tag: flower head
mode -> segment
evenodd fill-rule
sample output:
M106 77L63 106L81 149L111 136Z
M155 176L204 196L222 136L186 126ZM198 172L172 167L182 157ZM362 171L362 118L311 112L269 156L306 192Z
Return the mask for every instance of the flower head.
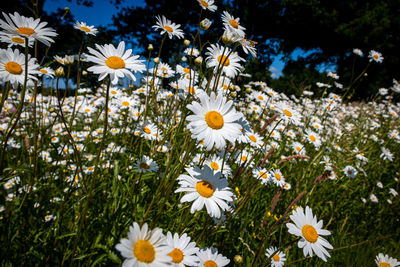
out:
M161 34L167 33L169 38L171 39L175 36L179 39L184 37L183 31L180 28L180 24L172 23L171 20L165 18L167 17L163 16L157 16L156 18L157 20L156 25L152 26L153 28L161 30Z

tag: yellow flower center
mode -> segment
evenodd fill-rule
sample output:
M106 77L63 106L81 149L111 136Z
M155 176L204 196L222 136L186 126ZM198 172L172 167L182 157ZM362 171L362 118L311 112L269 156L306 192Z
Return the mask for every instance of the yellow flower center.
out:
M20 37L14 36L16 37L12 37L11 40L12 41L16 43L20 44L24 43L24 39Z
M166 26L165 24L164 29L171 33L172 31L173 33L173 28L167 25Z
M32 29L27 27L21 27L17 29L17 31L18 33L30 36L36 32Z
M247 156L242 156L241 159L243 162L247 161Z
M296 149L298 152L301 151L301 147L297 146Z
M88 27L82 26L81 25L80 29L85 32L90 32L91 31Z
M130 105L131 104L127 101L123 101L122 104L122 105L126 107Z
M225 57L227 56L221 55L217 58L219 62L219 63L225 66L229 66L230 64L229 58Z
M10 73L16 75L20 75L22 72L23 71L21 65L16 62L14 62L10 61L5 64L5 69Z
M188 74L190 74L190 69L186 68L184 68L183 71L184 72Z
M211 260L207 260L204 264L204 267L218 267L218 266L215 262Z
M212 169L217 170L219 169L219 167L218 163L214 162L210 162L212 163L210 165Z
M143 162L139 164L139 168L148 170L149 168L150 170L150 167L147 163Z
M176 248L167 255L170 256L172 258L172 262L175 263L179 263L183 260L184 256L181 250L177 248Z
M279 261L280 259L279 255L277 253L272 257L274 261Z
M192 87L188 86L187 89L188 93L193 94L195 94L196 91L195 91L194 87Z
M40 73L41 71L42 73L47 74L48 72L48 71L44 69L40 69Z
M264 179L267 179L268 177L267 173L263 172L259 172L260 177Z
M150 134L151 132L151 130L147 127L145 126L142 128L143 130L146 134Z
M196 187L197 192L202 196L206 198L208 198L212 196L214 192L214 190L212 184L206 181L199 181L201 182L197 182Z
M281 176L279 173L275 173L275 178L279 181L280 181L282 177Z
M315 142L316 141L316 137L312 135L309 136L309 137L312 142Z
M250 134L249 138L252 142L256 142L257 140L255 136L251 135Z
M258 96L259 101L260 100L264 100L264 97L260 95L261 96Z
M285 109L284 111L283 109L283 112L286 116L291 117L292 117L292 114L289 110Z
M85 112L89 112L92 111L88 108L84 109Z
M313 243L317 242L318 236L316 229L313 226L309 225L304 225L302 229L302 234L307 241Z
M215 129L217 130L222 128L224 125L224 121L223 117L219 112L213 111L208 111L205 116L205 120L207 124L210 128Z
M208 3L206 1L202 0L200 2L202 6L207 7L208 7Z
M107 58L105 62L108 67L114 69L120 69L125 67L125 63L123 59L119 57L115 56L111 56Z
M385 262L381 262L379 266L380 267L391 267L393 266Z
M237 21L232 19L229 21L229 22L232 27L236 29L238 29L239 25Z
M152 263L155 258L155 250L153 246L149 241L145 240L138 240L135 244L133 249L133 253L138 261L146 263Z
M374 54L373 57L374 59L378 59L378 55L376 54Z

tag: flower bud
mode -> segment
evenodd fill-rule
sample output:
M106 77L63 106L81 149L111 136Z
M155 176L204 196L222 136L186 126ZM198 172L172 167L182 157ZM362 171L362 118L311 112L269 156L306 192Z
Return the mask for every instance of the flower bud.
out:
M153 61L155 64L159 64L160 60L160 59L161 58L157 57L153 59Z
M223 35L222 36L222 42L223 40L224 44L229 45L238 41L242 39L240 35L235 32L234 32L230 30L225 30Z
M196 64L202 64L203 60L204 59L200 56L196 58L195 61Z
M149 44L147 49L150 51L152 51L154 49L152 44Z
M74 56L72 55L65 55L64 58L64 63L67 65L73 64L74 62Z
M181 59L182 62L186 62L187 60L187 59L184 55Z
M88 74L87 71L83 70L82 72L82 76L86 76Z
M185 38L184 42L183 42L186 47L188 47L190 45L190 41L186 39Z
M63 77L65 75L64 70L65 69L61 66L55 70L55 72L56 76L61 77Z
M200 27L204 30L206 30L210 27L212 23L209 19L206 18L204 19L200 22Z
M235 255L234 258L235 263L242 263L243 261L243 260L242 256L238 255Z

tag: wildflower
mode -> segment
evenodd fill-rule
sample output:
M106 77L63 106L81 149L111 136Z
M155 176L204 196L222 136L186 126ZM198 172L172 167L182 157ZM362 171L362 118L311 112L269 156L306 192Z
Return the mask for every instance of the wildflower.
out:
M374 61L378 63L382 63L383 59L384 59L381 53L378 52L374 50L371 50L369 53L369 62Z
M337 80L338 78L339 80L339 76L336 74L330 71L327 73L327 76Z
M200 22L200 27L204 30L206 30L210 27L212 23L209 19L206 18L204 19Z
M271 178L273 183L280 187L283 187L285 184L285 180L280 170L278 169L274 169L270 171L269 174Z
M363 57L363 53L360 49L356 48L354 50L353 48L353 53L361 57L362 55Z
M217 10L217 6L214 4L214 0L198 0L199 3L202 8L202 9L207 10L214 12Z
M40 68L39 70L40 74L38 75L42 75L47 76L51 78L54 78L55 73L54 70L53 70L49 67L43 67L45 68Z
M213 267L221 267L226 266L229 264L230 260L221 254L218 254L218 250L212 247L211 248L207 248L198 252L197 255L199 258L200 262L198 266Z
M134 166L137 172L142 171L143 173L150 172L154 172L158 170L159 169L158 164L147 156L141 156L143 157L139 160L137 160Z
M88 49L91 54L87 56L87 60L96 64L96 65L87 69L96 74L100 74L98 81L103 80L109 73L111 82L113 84L117 84L119 78L126 76L135 81L136 79L131 71L137 71L141 72L145 70L145 66L142 62L144 60L137 60L140 56L134 56L131 49L125 50L125 44L122 40L116 49L112 44L107 44L103 46L95 45L97 49L89 48Z
M284 102L279 102L278 105L278 111L282 114L281 117L285 122L295 124L293 125L298 125L300 124L301 116L299 112L294 109Z
M380 88L378 91L379 94L383 96L388 94L388 89L384 88Z
M171 261L171 257L167 255L169 252L165 242L165 237L162 233L162 229L156 228L152 230L148 230L148 226L146 223L141 227L134 221L133 226L129 226L128 239L124 238L115 247L125 259L122 266L130 266L139 267L143 266L154 267L159 267L168 266Z
M218 156L215 155L211 157L213 158L204 161L204 165L207 165L216 172L220 172L225 176L227 176L231 174L231 169L226 162L223 165L223 158L218 157Z
M57 219L56 218L56 216L52 215L46 215L44 218L45 222L49 222L49 221Z
M220 208L224 211L229 209L227 202L232 201L233 194L228 186L228 182L225 178L221 178L222 174L219 172L214 173L214 171L209 166L205 165L203 169L197 167L191 168L185 168L189 175L181 174L178 178L180 187L174 193L187 192L180 200L181 203L188 202L193 202L190 212L193 213L196 211L201 210L205 204L208 214L212 217L219 218L221 214Z
M357 175L358 171L353 167L349 165L347 166L343 169L343 171L347 177L352 178L353 178Z
M386 254L385 256L383 253L379 253L376 257L375 261L377 265L377 266L382 267L393 267L400 266L400 262L397 259L393 258Z
M95 36L97 33L98 31L95 27L94 29L94 25L90 26L89 26L84 22L82 22L76 21L74 28L80 30L86 34L86 35L90 34Z
M235 53L231 53L231 48L224 48L218 44L212 44L207 50L206 54L207 56L206 60L208 68L214 67L214 71L217 72L219 68L222 68L222 72L226 75L231 78L235 77L241 69L240 61L246 61Z
M236 32L229 29L225 29L225 30L221 38L224 43L224 44L229 45L239 41L240 40L242 40L242 37Z
M271 261L271 266L274 267L280 267L284 266L284 262L286 261L286 254L279 250L275 247L271 247L267 249L266 248L266 252L265 256L269 258L275 251L276 253L272 256Z
M383 184L382 183L378 181L376 185L378 186L376 187L383 188Z
M190 242L191 238L185 233L181 236L176 233L172 236L172 232L167 232L166 239L166 243L170 252L169 252L168 256L172 257L171 265L177 267L192 266L196 264L200 261L199 260L196 254L199 250L196 246L196 242Z
M194 113L194 115L189 115L186 120L190 121L188 127L192 133L192 137L200 141L204 140L204 144L207 150L211 150L215 144L218 150L226 146L226 140L234 143L241 133L240 131L241 127L237 121L243 115L235 111L232 107L233 101L227 101L220 93L217 97L213 91L210 97L206 94L199 95L200 101L201 103L194 101L186 107Z
M193 47L189 47L185 49L184 52L186 54L189 56L197 57L200 53L199 50Z
M329 242L321 236L332 234L327 230L321 229L323 222L322 220L317 222L317 218L313 214L311 208L306 206L305 214L303 207L298 207L289 218L295 223L287 223L286 225L288 228L289 233L301 237L301 238L298 244L299 248L303 248L303 252L305 257L308 255L313 256L313 251L319 257L326 262L327 261L326 257L330 257L330 254L326 251L325 247L329 249L333 248Z
M393 196L397 196L398 194L398 193L395 189L391 188L389 188L389 193L393 195Z
M19 35L15 34L11 34L6 32L0 32L0 42L7 43L8 43L8 47L10 47L14 45L18 46L19 45L23 47L25 47L25 39ZM32 47L34 42L34 39L29 39L28 42L28 47Z
M378 203L378 198L373 194L370 195L370 200L375 203Z
M224 11L222 15L222 18L225 29L227 29L231 30L235 32L240 36L243 37L245 36L245 31L244 33L245 28L244 27L240 25L240 18L235 18L226 11Z
M244 38L243 38L238 42L240 43L243 50L246 54L250 53L255 59L257 57L257 53L255 45L257 44L257 42Z
M320 138L318 134L309 129L306 129L306 139L309 143L313 144L316 148L319 148L321 146L321 142Z
M17 87L18 84L23 85L25 78L25 71L28 70L28 85L33 85L33 81L38 79L33 75L41 73L38 70L39 65L37 63L36 58L31 58L28 54L28 64L29 65L25 66L25 54L20 53L18 49L12 50L10 47L6 50L2 50L0 53L0 80L3 82L9 82L14 86L12 87Z
M18 12L14 12L14 14L8 14L8 15L3 12L3 15L6 21L0 19L0 28L11 34L21 36L27 38L29 41L35 39L41 42L47 46L51 46L49 44L55 41L50 37L56 37L57 33L52 28L46 27L47 22L41 22L39 18L37 19L30 17L21 16Z
M156 17L157 20L156 25L152 26L153 28L162 30L161 31L161 34L167 33L170 39L171 39L175 36L179 39L184 37L183 31L180 28L180 24L177 24L173 23L164 16L161 17L159 16Z
M381 158L384 160L388 160L392 162L394 158L394 156L390 151L390 150L384 147L381 147L382 154L381 152L380 157Z

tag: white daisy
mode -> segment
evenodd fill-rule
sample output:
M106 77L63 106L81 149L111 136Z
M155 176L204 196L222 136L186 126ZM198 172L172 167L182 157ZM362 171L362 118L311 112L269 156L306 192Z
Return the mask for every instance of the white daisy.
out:
M375 261L378 267L393 267L400 266L400 262L397 259L393 258L386 254L385 256L383 253L379 253L376 257Z
M305 257L308 255L313 256L313 251L319 257L326 262L327 261L326 257L330 257L330 255L325 248L332 249L334 248L331 245L326 239L321 236L326 235L332 234L327 230L322 229L323 221L321 220L317 222L317 217L313 215L311 208L310 209L307 205L305 213L302 207L298 207L289 218L295 223L287 223L286 225L288 228L289 233L301 237L298 243L298 248L303 248L303 252Z
M178 28L182 25L173 23L168 18L167 20L165 16L159 17L161 16L157 16L156 18L157 20L156 25L152 26L153 28L162 30L161 31L161 34L167 33L170 39L171 39L175 36L179 39L184 37L184 34L182 30Z
M56 37L57 33L52 28L46 27L47 22L41 22L39 18L37 19L30 17L21 16L19 13L15 12L12 14L5 14L3 11L2 13L6 21L0 20L0 28L11 34L20 36L28 38L29 41L35 39L41 42L47 46L50 46L50 43L53 43L55 41L50 37Z
M383 59L384 59L381 53L378 52L374 50L371 50L369 53L369 62L374 61L378 63L382 63Z
M232 107L233 103L232 100L228 101L220 93L217 97L213 91L210 97L206 94L199 95L200 103L194 101L186 107L194 113L194 115L188 115L187 120L191 122L187 126L192 133L192 137L200 141L204 140L204 144L207 150L211 150L215 144L217 149L223 149L226 145L226 140L234 143L241 133L240 131L241 127L237 120L241 118L242 114L235 111Z
M217 10L217 6L214 4L214 0L198 0L199 3L201 7L205 10L209 10L213 12L215 12Z
M170 251L168 255L172 258L172 266L179 267L189 266L193 266L199 262L199 260L196 254L199 250L196 246L196 242L190 242L191 238L185 233L181 236L176 233L172 236L172 232L167 232L166 239L166 243Z
M357 175L358 171L353 167L349 165L347 166L343 169L343 171L347 177L352 178L353 178Z
M283 187L286 183L284 177L279 169L274 169L269 172L270 178L274 184L275 184L280 187Z
M15 34L11 34L6 32L0 32L0 42L7 43L8 43L8 47L10 47L14 45L19 45L23 47L25 47L25 39L19 35ZM28 47L32 47L34 42L34 40L33 38L28 40Z
M219 172L214 173L214 171L206 164L203 169L197 167L191 168L185 168L189 175L182 174L178 178L180 187L174 193L184 192L186 193L180 200L181 203L188 202L193 202L191 209L191 213L202 209L205 204L208 214L212 217L219 218L221 215L221 208L224 212L230 208L227 202L232 201L233 194L228 186L228 180L220 177L223 175Z
M90 34L91 35L97 35L95 34L99 31L95 28L94 29L94 25L90 26L83 22L76 21L74 28L80 30L86 34L86 35Z
M116 245L116 249L120 252L123 257L126 258L122 265L124 267L157 267L170 266L171 258L167 254L169 252L165 242L165 237L162 233L162 229L158 228L149 231L146 222L141 228L135 221L132 227L130 226L128 234L128 239L121 239L120 243Z
M137 172L142 171L143 173L150 172L154 172L158 170L159 169L158 164L147 156L142 156L142 157L139 161L138 159L134 165L134 169L135 168Z
M285 253L284 253L276 248L277 247L271 247L266 250L266 257L271 257L271 256L275 251L276 253L272 256L271 261L271 266L274 267L280 267L284 266L284 262L286 261L286 257Z
M135 81L136 79L131 71L137 71L141 72L146 69L144 63L143 65L143 60L138 60L139 56L138 55L134 56L131 49L125 50L125 44L122 40L116 49L112 44L107 44L103 46L95 45L97 49L87 48L92 55L87 55L87 60L96 64L96 65L87 69L96 74L100 74L98 81L103 80L109 73L111 82L113 84L117 84L119 78L126 76Z
M226 11L224 11L222 15L222 19L223 21L224 27L235 32L242 37L246 36L245 35L245 29L244 27L240 25L240 18L235 18Z
M224 49L221 45L217 44L213 44L207 48L206 56L207 54L206 62L208 68L214 68L215 73L222 65L222 71L227 76L231 78L235 77L240 71L242 67L240 64L241 61L246 61L235 53L231 53L231 48L226 48Z
M200 262L198 266L211 267L220 267L227 266L230 262L230 260L221 254L218 254L218 250L212 247L211 248L207 248L198 252L197 255L199 258Z

